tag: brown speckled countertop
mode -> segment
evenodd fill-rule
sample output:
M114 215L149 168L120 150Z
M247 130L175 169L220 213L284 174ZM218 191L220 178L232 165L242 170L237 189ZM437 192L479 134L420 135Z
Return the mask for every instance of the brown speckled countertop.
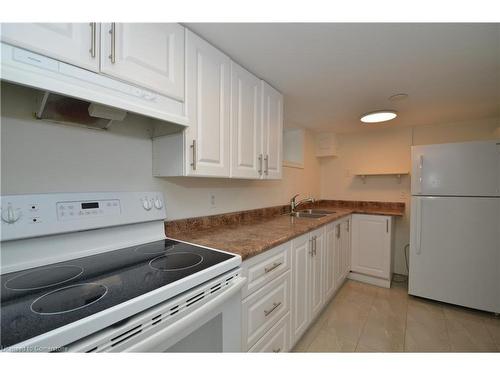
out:
M327 201L323 200L311 205L301 207L298 209L313 208L327 209L336 212L321 218L297 218L287 215L288 206L279 206L233 213L170 221L165 223L166 235L171 238L217 249L223 250L241 255L243 260L259 254L264 251L286 242L305 233L353 213L404 216L405 203L381 202Z

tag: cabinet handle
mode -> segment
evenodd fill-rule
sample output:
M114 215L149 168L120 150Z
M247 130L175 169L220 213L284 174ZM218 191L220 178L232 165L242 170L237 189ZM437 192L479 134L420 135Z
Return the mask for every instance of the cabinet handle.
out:
M340 224L337 224L336 227L336 237L339 238L340 236Z
M310 249L309 253L312 257L313 255L314 257L314 245L313 243L314 241L312 237L309 241L310 243L310 247L311 251Z
M265 164L265 168L264 172L266 176L268 175L269 167L269 156L267 155L266 154L264 158Z
M280 262L278 263L273 263L273 265L271 267L265 268L265 273L268 273L272 271L278 267L283 263Z
M386 233L389 233L389 221L387 218L386 223Z
M113 64L115 63L116 59L116 23L112 22L114 23L111 23L111 28L109 31L109 32L111 35L111 52L109 56L110 59Z
M262 158L263 160L263 156L261 153L258 158L259 164L259 169L258 171L259 175L262 175L263 170L262 166L263 168L263 163Z
M314 243L313 255L316 256L317 244L316 239L318 238L315 236L313 236L313 245Z
M193 170L196 170L196 140L193 140L191 145L190 147L192 150L192 163L190 163L191 166Z
M275 353L277 353L281 352L281 348L276 348L278 349L273 349L274 354Z
M264 310L264 315L267 317L269 315L278 308L281 304L281 302L276 303L275 301L273 304L273 307L269 310Z
M91 30L91 46L89 50L91 57L94 58L96 57L96 23L94 22L89 23Z

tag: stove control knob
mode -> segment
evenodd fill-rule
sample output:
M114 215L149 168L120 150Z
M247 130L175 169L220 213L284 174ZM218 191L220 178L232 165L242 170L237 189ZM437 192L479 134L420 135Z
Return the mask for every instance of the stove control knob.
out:
M12 224L19 220L21 216L21 213L19 209L14 210L10 204L9 204L7 208L2 210L1 217L3 221L9 224Z
M160 209L162 209L163 205L162 201L158 198L156 198L154 202L154 204L155 208Z
M148 199L146 197L143 201L143 208L148 211L151 210L151 209L153 205L151 201Z

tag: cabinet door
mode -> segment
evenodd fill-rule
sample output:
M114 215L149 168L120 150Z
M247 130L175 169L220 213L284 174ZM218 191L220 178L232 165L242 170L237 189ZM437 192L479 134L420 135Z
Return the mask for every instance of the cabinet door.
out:
M186 110L190 125L186 132L186 175L229 177L230 167L229 163L230 105L230 59L214 47L186 29Z
M343 249L341 239L341 222L334 222L334 235L335 239L334 256L334 269L335 285L335 289L339 288L342 284L345 278L344 267L343 267L345 255Z
M324 260L323 272L324 286L324 298L326 304L333 294L335 290L335 249L337 241L335 235L335 224L333 223L326 226L325 231L325 237Z
M113 77L147 88L159 93L184 102L184 28L178 24L170 23L102 23L101 52L101 72Z
M3 23L1 26L1 40L5 42L40 54L71 64L87 69L95 71L99 71L99 55L100 23Z
M311 232L311 244L313 249L313 253L311 259L310 273L311 301L311 319L314 319L322 309L324 300L323 295L323 265L325 241L325 231L323 227L319 229Z
M231 177L248 178L258 179L262 177L263 173L262 138L261 125L261 95L260 80L252 74L233 62L231 62L231 161Z
M372 276L389 279L390 275L390 259L391 255L390 230L390 217L378 215L361 215L357 214L352 216L352 271Z
M342 251L342 261L343 273L345 277L348 275L351 269L351 238L350 231L351 223L350 219L347 219L342 222L340 232L341 239L340 239Z
M310 301L309 274L310 261L312 256L310 247L309 234L307 234L292 240L292 297L291 312L292 338L294 345L308 327L310 321L309 308Z
M262 81L262 126L263 138L264 178L273 179L280 179L282 176L282 161L283 115L283 96L266 82Z

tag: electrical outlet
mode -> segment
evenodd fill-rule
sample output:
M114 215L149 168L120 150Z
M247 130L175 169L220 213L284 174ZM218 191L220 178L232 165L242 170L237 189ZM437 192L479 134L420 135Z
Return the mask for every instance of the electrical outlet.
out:
M216 198L215 193L210 193L210 206L211 208L215 208L216 206Z

